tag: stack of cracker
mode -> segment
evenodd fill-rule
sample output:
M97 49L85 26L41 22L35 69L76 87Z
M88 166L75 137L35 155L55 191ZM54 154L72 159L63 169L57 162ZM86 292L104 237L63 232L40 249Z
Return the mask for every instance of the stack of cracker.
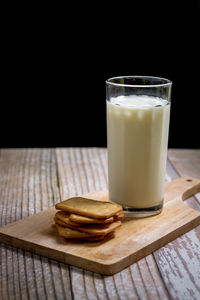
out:
M122 212L122 208L120 205L109 202L106 202L88 199L80 197L74 197L57 204L55 206L59 211L56 213L54 219L59 235L65 238L72 239L81 239L91 241L95 241L102 240L106 236L112 232L121 225L121 221L124 216Z

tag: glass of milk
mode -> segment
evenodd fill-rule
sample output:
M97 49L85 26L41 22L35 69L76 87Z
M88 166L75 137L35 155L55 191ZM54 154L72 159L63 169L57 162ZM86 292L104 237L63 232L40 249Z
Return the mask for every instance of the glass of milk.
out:
M123 210L132 216L137 217L144 217L158 214L162 211L164 196L164 188L168 141L171 92L172 82L167 79L157 77L139 76L124 76L111 78L106 81L107 123L108 170L109 196L110 201L123 205Z

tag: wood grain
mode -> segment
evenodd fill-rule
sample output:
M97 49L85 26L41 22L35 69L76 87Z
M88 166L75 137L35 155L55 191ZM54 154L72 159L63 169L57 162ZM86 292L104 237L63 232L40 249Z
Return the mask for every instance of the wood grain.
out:
M59 178L62 199L69 197L75 192L74 185L75 179L78 189L77 194L99 189L103 190L107 189L107 150L100 148L92 148L88 149L78 148L70 148L66 149L60 148L61 149L56 149L58 165L60 169L61 176ZM121 272L121 282L120 287L124 287L120 291L119 284L117 286L114 279L117 275L103 277L100 274L90 273L94 280L89 283L93 282L97 292L96 297L99 298L102 293L102 299L112 299L111 296L115 299L120 299L118 295L122 292L128 294L127 299L146 299L153 298L156 289L162 296L160 299L168 299L168 293L161 279L157 281L144 282L143 277L145 274L149 274L149 278L153 277L152 272L160 278L159 271L153 258L154 263L147 262L146 259L143 259L143 268L138 269L137 263ZM84 271L74 267L70 267L72 274L78 272L79 272L79 276L84 276ZM100 182L95 182L93 178L94 176L94 167L92 168L93 163L95 166L95 170L97 170L100 178ZM76 157L76 170L71 177L72 162L74 157ZM76 295L75 290L79 289L78 284L76 288L72 284L73 295ZM81 182L76 180L79 175L81 178ZM92 162L88 159L92 157ZM86 155L87 151L91 154ZM81 176L76 173L80 172Z
M155 259L156 268L155 265L150 275L158 273L162 275L164 279L164 283L165 284L161 285L155 281L154 285L148 287L148 296L151 297L151 294L157 289L161 289L166 298L170 297L179 299L179 291L189 297L191 296L189 287L190 277L189 271L187 270L181 275L181 270L178 272L179 276L172 276L171 280L168 278L172 271L171 266L171 261L166 258L163 262L160 258L164 259L162 251L169 247L166 246L155 252L153 256ZM106 150L101 149L97 156L98 163L101 174L105 174L102 177L103 183L101 189L105 189L107 186L107 168L106 164L107 156ZM145 293L146 289L142 278L141 273L133 273L133 282L137 279L137 284L139 296L134 293L136 298L146 299L148 298ZM187 176L191 175L186 173L182 174L177 172L173 165L168 160L167 166L166 179L166 183L182 175ZM186 236L186 245L188 240L188 234L189 236L189 240L193 245L190 251L192 252L193 260L191 260L195 262L196 253L199 252L199 239L195 239L196 243L192 243L192 237L190 237L190 233L188 233L182 237L185 238ZM69 154L68 149L60 149L56 150L62 155L62 163L63 169L68 170L69 166ZM84 175L88 178L87 181L90 181L91 191L97 187L91 185L92 178L89 177L92 176L91 171L89 173L90 164L86 159L83 164L85 169ZM66 181L64 179L61 185L61 189L66 192L65 197L68 197ZM189 262L188 251L184 248L185 242L182 246L182 252L185 257L186 255L186 262ZM178 256L179 262L177 268L185 269L184 265L181 261L180 256L176 254L176 259ZM199 297L199 291L194 286L194 299ZM149 273L149 269L147 263L143 267L144 274ZM194 272L193 280L199 279L199 272ZM91 151L96 154L100 150L91 149ZM138 269L137 264L133 264L134 270ZM196 157L195 159L199 165L200 162ZM75 149L74 151L79 151L80 153L81 149ZM200 173L196 173L197 177L200 177ZM134 291L134 284L132 284L132 291ZM175 242L169 243L173 245ZM79 162L81 166L82 165L80 160ZM73 151L71 148L70 152ZM177 157L179 154L177 152ZM59 158L61 156L58 154ZM199 265L197 260L198 267ZM132 269L132 266L129 268ZM177 286L179 287L177 290ZM176 253L176 247L175 250Z
M44 149L2 149L0 160L0 208L1 212L0 219L1 225L5 225L48 208L49 207L60 201L59 191L57 183L55 150L51 149L46 150ZM16 249L1 243L1 247L0 286L1 290L0 299L7 299L71 299L72 297L70 286L69 269L65 264L59 263L23 250Z
M184 204L182 200L200 190L200 180L190 177L190 179L181 177L167 184L165 190L166 204L164 200L164 207L162 213L153 217L137 219L125 217L121 226L115 230L115 238L106 238L102 241L94 243L83 242L76 242L59 238L56 231L54 220L56 209L53 207L29 217L0 228L0 240L13 246L34 252L35 253L80 267L84 269L106 275L114 274L118 272L176 238L191 229L200 224L200 213ZM96 193L96 201L102 198L102 191ZM107 192L107 201L109 200ZM90 196L90 192L86 197Z
M200 264L199 266L200 240L199 230L197 228L157 251L119 273L112 276L104 276L61 264L30 253L13 248L5 245L1 244L0 285L0 298L5 299L48 299L76 299L196 299L200 298L198 287ZM106 149L91 148L91 149L74 148L69 149L57 149L62 152L64 162L63 171L65 179L57 178L56 158L61 161L60 157L55 157L55 149L1 149L0 164L0 206L2 214L0 219L4 225L32 214L48 207L47 203L49 199L45 196L40 183L42 177L49 177L49 183L53 183L51 201L55 203L60 201L58 185L62 183L57 180L63 180L65 196L83 193L97 189L107 189L107 154ZM181 176L190 176L200 178L200 174L197 168L200 164L199 155L199 150L192 151L184 164L184 171L176 166L181 150L169 150L169 159L174 151L173 166L170 160L167 166L166 182ZM55 264L51 273L48 266ZM93 176L100 179L94 183ZM52 282L58 283L52 289ZM41 171L46 167L46 175ZM67 172L74 174L71 178ZM178 162L179 166L184 162ZM95 170L99 173L94 175ZM67 184L66 179L70 179ZM195 172L191 171L194 167Z
M183 176L187 176L198 177L200 173L200 150L194 149L193 150L189 149L174 149L168 151L168 157L175 168L178 172L180 174Z
M170 150L168 151L168 155L169 159L173 165L173 166L181 176L188 176L195 177L197 174L199 177L200 171L200 150L182 149L177 150L173 149L175 150ZM200 205L200 193L197 193L195 196L196 202L197 200ZM195 203L194 199L189 201L188 202L189 205L191 201L193 201L191 207L194 207Z
M193 230L183 235L167 245L153 253L160 272L171 298L174 299L199 299L200 297L199 283L200 273L200 255L199 257L200 249L200 225ZM194 169L196 168L196 164L200 164L200 160L198 160L199 152L194 151L193 154L194 156L191 161L190 172L177 173L177 169L176 164L173 165L170 159L172 153L175 153L176 161L183 150L178 151L176 150L170 150L169 152L167 166L167 174L166 178L168 182L169 181L178 177L179 176L193 176L198 173L194 172L194 175L192 172L192 161L195 161L194 165ZM194 197L193 197L186 200L185 203L189 204L192 207L199 210L199 206L196 201Z

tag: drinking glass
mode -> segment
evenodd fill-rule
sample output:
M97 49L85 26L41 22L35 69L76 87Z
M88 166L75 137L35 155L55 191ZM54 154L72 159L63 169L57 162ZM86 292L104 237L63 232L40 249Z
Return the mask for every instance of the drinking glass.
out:
M110 201L121 204L124 210L135 217L142 217L155 215L161 212L163 207L165 175L166 167L170 112L171 92L172 82L165 78L145 76L122 76L110 78L106 82L107 122L108 173L109 195Z

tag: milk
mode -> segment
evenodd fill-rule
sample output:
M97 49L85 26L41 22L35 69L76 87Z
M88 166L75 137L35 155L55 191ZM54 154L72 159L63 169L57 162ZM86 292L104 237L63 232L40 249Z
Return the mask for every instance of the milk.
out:
M166 100L156 97L142 95L140 96L120 96L110 99L110 102L107 101L107 129L108 151L108 170L109 192L110 200L123 205L135 208L146 208L159 205L163 202L165 174L167 153L168 136L170 109L170 103Z

